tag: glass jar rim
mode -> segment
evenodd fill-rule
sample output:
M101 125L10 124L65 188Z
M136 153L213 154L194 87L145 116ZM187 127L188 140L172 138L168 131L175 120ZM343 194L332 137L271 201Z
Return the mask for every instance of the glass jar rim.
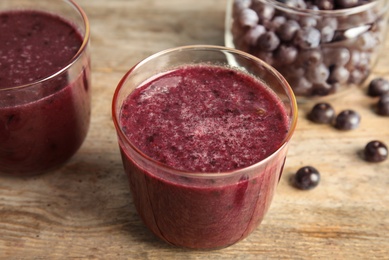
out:
M29 83L10 87L0 88L0 92L4 91L8 91L10 90L27 88L43 83L52 79L63 73L69 69L74 64L78 61L79 57L83 54L89 42L90 36L90 25L89 20L84 10L73 0L63 0L70 3L80 15L83 21L85 29L85 32L83 36L82 43L77 52L68 63L59 70L41 79L39 79ZM33 10L35 9L30 9Z
M126 144L130 146L138 155L150 162L155 166L166 170L180 176L198 178L223 178L241 174L267 162L277 155L289 142L295 130L297 124L298 112L297 102L293 90L284 78L275 68L258 58L252 55L242 51L227 47L212 45L189 45L185 46L175 47L158 52L142 60L133 66L121 79L113 95L112 112L113 122L119 136L119 140L125 140ZM120 90L122 89L128 77L141 66L151 60L170 53L184 51L213 51L226 52L244 57L258 63L271 73L279 80L283 87L290 103L291 109L291 113L290 122L287 134L278 147L268 156L260 161L248 166L230 171L216 172L198 172L179 170L162 163L150 157L144 153L129 140L123 131L118 120L117 105Z
M272 6L277 9L299 15L320 16L330 16L334 17L353 15L364 12L371 9L381 3L386 7L382 12L388 9L389 5L389 0L375 0L358 6L347 8L332 10L322 10L304 9L295 7L291 7L283 3L276 0L257 0L265 4L268 4Z

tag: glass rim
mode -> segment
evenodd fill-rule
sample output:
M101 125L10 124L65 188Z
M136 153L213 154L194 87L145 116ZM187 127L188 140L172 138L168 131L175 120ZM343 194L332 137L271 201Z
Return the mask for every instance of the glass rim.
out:
M381 3L384 3L385 8L382 12L389 8L389 0L375 0L358 6L347 8L332 10L323 10L303 9L289 6L285 4L275 0L258 0L265 4L269 4L275 8L283 11L293 13L299 15L322 16L345 16L357 14L371 9ZM232 1L234 0L229 0Z
M198 178L214 178L229 177L249 171L270 160L278 154L289 142L293 135L297 124L298 110L296 98L292 89L284 77L273 67L262 60L248 53L232 48L214 45L190 45L186 46L183 46L171 48L158 52L142 60L133 66L120 80L114 93L112 103L112 116L114 125L119 138L120 143L122 139L140 156L153 164L153 165L180 176ZM255 163L245 167L229 171L213 172L199 172L180 170L160 162L150 157L143 152L130 141L124 133L120 125L118 118L119 113L116 110L119 93L120 92L131 73L149 61L164 55L175 52L186 51L197 51L195 50L227 52L247 58L260 64L276 77L283 87L290 103L291 109L291 113L290 122L287 135L285 137L279 145L270 155Z
M84 10L73 0L62 0L70 3L81 16L82 19L84 24L85 30L85 32L83 36L82 43L77 52L67 63L67 64L60 69L53 73L41 79L39 79L29 83L10 87L0 88L0 92L5 91L7 91L17 89L21 89L30 87L43 83L52 79L65 72L77 62L79 58L84 52L89 42L90 36L90 25L89 20ZM28 9L31 10L35 10L33 9Z

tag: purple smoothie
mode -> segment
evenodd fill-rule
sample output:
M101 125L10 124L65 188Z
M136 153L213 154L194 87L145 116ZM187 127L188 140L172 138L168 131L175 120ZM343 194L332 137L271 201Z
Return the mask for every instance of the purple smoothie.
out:
M7 11L0 14L0 164L0 173L15 175L29 175L43 172L56 167L68 160L78 149L86 136L89 124L90 112L90 94L88 80L90 76L89 60L83 56L78 69L71 68L49 80L45 78L58 72L69 64L81 47L83 38L75 27L69 22L57 16L38 11ZM17 87L44 80L33 86Z
M119 142L125 169L128 175L135 206L145 224L160 238L174 245L192 248L215 248L228 246L246 237L262 220L269 206L285 160L286 151L271 155L282 145L289 130L289 120L283 104L275 94L260 81L237 70L213 66L186 66L154 77L133 91L124 101L119 118L119 123L128 141L138 148L145 157L158 162L153 166L148 167L139 156L130 151L123 142ZM264 164L259 173L249 169L243 175L224 177L229 173L252 165L263 160ZM184 172L184 174L169 174L172 168ZM266 159L270 156L275 157L273 161Z

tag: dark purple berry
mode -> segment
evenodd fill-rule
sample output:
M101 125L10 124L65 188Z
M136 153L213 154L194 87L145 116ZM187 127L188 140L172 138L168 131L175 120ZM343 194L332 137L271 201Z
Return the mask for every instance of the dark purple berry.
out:
M308 118L312 121L316 123L323 124L331 124L335 116L335 111L331 105L327 103L323 102L324 103L318 103L313 107L308 116Z
M354 129L358 127L360 122L360 115L356 112L352 110L344 110L337 115L335 119L335 127L340 130L350 130Z
M376 110L377 112L377 114L384 116L389 116L389 91L388 93L381 96L378 101Z
M274 32L270 31L261 35L258 39L257 44L260 49L266 51L272 51L276 49L279 45L280 44L280 40Z
M311 189L315 187L319 184L320 180L320 174L317 169L311 166L304 166L297 171L294 177L294 186L302 190L307 190Z
M298 52L296 48L292 46L288 46L283 44L279 46L279 47L275 53L275 57L280 64L289 64L293 63L296 59L298 54Z
M370 142L365 146L364 153L364 157L366 161L373 162L380 162L386 160L388 157L388 149L386 145L383 142L375 140Z
M368 95L375 97L376 96L380 96L386 93L389 93L389 81L383 78L375 78L369 83L368 90Z
M297 21L293 20L287 20L285 23L280 26L277 30L277 34L282 41L288 41L292 40L295 34L300 28L300 26Z
M340 9L346 8L350 8L358 5L358 0L335 0L334 2L336 7Z
M298 30L295 36L294 40L295 44L303 49L307 49L314 48L318 47L320 43L321 35L319 31L316 28L312 27L305 27L299 30Z
M259 19L257 14L254 10L250 9L244 9L241 13L239 19L242 26L252 27L256 25L257 24Z
M329 83L339 83L343 84L346 83L350 75L350 74L349 70L344 67L338 66L340 67L335 67L331 68L330 73L330 75L327 81Z

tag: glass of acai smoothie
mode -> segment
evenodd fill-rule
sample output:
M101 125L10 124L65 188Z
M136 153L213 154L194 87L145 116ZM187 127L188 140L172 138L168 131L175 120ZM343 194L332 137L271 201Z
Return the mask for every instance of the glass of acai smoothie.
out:
M0 5L0 174L4 174L22 176L40 174L59 167L75 154L85 139L89 127L90 117L90 67L89 38L89 22L83 10L71 0L36 0L32 1L12 0L1 0Z
M255 57L241 51L215 46L186 46L163 51L147 58L130 69L120 82L113 97L113 117L124 168L128 177L134 205L145 225L159 238L175 246L197 249L211 249L227 247L245 238L258 226L269 208L276 187L281 176L286 157L288 145L296 126L297 108L293 91L283 77L272 67Z

